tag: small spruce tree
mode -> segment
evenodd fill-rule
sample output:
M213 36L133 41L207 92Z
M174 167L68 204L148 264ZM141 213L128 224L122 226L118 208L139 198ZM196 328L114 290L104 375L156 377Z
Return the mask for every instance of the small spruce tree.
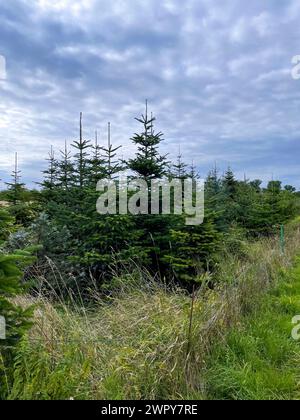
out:
M15 206L22 201L23 198L25 193L25 185L21 180L21 171L19 170L18 163L18 155L19 154L15 153L15 164L14 169L11 176L12 180L10 183L5 183L8 187L8 191L7 196L10 202Z
M12 255L6 255L2 252L0 246L0 314L2 321L2 325L5 329L5 338L1 337L0 342L0 399L4 399L13 375L13 363L15 354L15 350L19 342L23 335L31 325L30 318L32 314L32 309L23 309L17 306L8 299L23 292L20 280L22 276L22 267L32 262L31 256L26 252L19 252ZM11 219L5 211L0 209L0 225L2 228L1 240L6 239L4 232L9 230Z
M67 142L65 142L65 147L63 151L61 151L61 155L62 159L61 160L58 164L58 168L57 173L58 177L58 181L61 188L66 191L69 191L72 185L72 183L74 168L73 164L71 160L71 153L68 149L67 144Z
M183 157L181 152L181 148L179 145L179 152L177 158L177 160L175 164L173 164L173 169L172 174L173 172L173 177L179 179L183 180L187 178L188 178L187 170L187 166L183 161Z

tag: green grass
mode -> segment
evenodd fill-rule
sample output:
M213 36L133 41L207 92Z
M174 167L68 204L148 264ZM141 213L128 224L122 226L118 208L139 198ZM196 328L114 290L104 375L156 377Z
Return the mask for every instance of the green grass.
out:
M214 347L208 362L208 367L206 375L207 393L207 398L212 399L241 400L288 400L300 398L300 375L299 371L300 361L300 343L292 339L292 318L300 313L300 261L298 261L297 266L285 275L286 279L281 281L277 288L265 296L257 310L252 314L244 317L239 327L231 330L225 338L225 342L219 344Z

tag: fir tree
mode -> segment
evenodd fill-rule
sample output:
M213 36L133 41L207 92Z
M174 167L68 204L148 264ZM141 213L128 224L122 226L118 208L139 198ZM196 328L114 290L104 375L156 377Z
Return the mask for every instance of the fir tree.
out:
M254 179L256 180L250 181L250 183L249 183L252 188L258 193L262 192L261 191L261 189L262 181L258 179Z
M74 158L75 156L74 176L73 177L74 185L78 187L82 190L88 182L89 168L89 152L91 148L90 140L84 140L83 136L82 113L80 113L79 132L79 140L74 141L71 146L75 149L75 153Z
M227 198L232 199L234 199L237 191L237 184L238 184L236 180L233 172L229 166L227 170L228 171L226 171L222 181L223 191Z
M73 164L71 160L71 152L68 150L67 143L65 140L65 147L63 151L61 151L61 155L62 159L59 163L57 173L58 171L58 180L60 187L67 191L71 188L73 176L74 168Z
M11 176L12 180L12 182L6 184L8 187L8 192L7 196L9 200L12 204L16 206L19 202L21 202L24 196L25 188L25 184L21 182L21 172L18 167L18 155L19 154L15 153L15 164L14 169Z
M44 180L42 184L43 189L52 193L56 187L58 183L58 163L55 157L55 153L52 145L51 147L48 158L46 159L48 163L48 167L47 169L43 171L44 176Z
M188 177L187 172L187 166L183 161L183 157L181 152L181 148L179 145L179 152L177 157L177 161L174 165L173 163L173 173L175 178L183 180L187 178Z
M143 127L141 134L135 134L131 140L137 147L136 157L128 161L128 168L133 171L134 175L146 181L148 185L148 194L149 198L148 205L148 215L139 215L135 217L136 226L142 233L140 241L143 248L148 254L151 268L157 271L161 271L161 257L165 249L168 249L169 237L169 231L173 223L173 217L166 215L151 215L151 204L150 200L151 192L151 180L162 178L168 174L169 164L165 156L162 156L159 151L159 147L162 141L163 134L161 132L155 133L154 126L155 119L152 114L148 116L148 104L146 100L146 110L144 115L136 119Z
M196 167L194 163L194 160L192 160L192 163L190 167L190 171L188 176L193 180L196 180L200 178L199 173L197 171Z
M284 190L289 192L294 193L296 192L296 188L291 185L285 185L284 188Z
M95 143L93 147L93 152L92 156L90 160L90 173L89 175L91 186L96 187L98 181L103 178L105 177L105 160L102 156L103 148L99 145L98 140L98 133L96 130L95 135Z
M104 177L108 179L113 179L115 175L124 170L124 168L120 163L118 159L116 159L117 153L122 147L121 145L119 146L114 147L112 144L111 137L111 123L108 123L107 148L103 147L103 152L104 152L103 156L104 172Z
M179 230L170 230L170 250L162 259L169 264L173 274L184 286L186 282L191 283L197 283L201 282L205 273L213 271L215 259L220 247L222 237L216 228L215 218L216 216L215 212L206 211L206 215L203 224L196 226L181 227Z
M146 101L146 113L139 118L135 119L143 126L143 130L141 134L135 134L131 140L138 148L135 158L128 161L128 166L137 176L142 178L149 182L153 179L161 178L165 175L167 175L168 169L168 163L165 156L160 154L158 149L162 141L163 134L161 132L155 133L154 128L154 123L156 119L152 116L148 117L148 106Z
M0 247L0 315L5 321L5 339L0 339L0 399L4 398L8 386L10 386L13 375L13 361L15 354L15 348L23 335L31 325L30 320L32 313L31 309L24 310L8 300L18 294L22 293L23 289L20 282L22 275L22 267L32 262L32 259L28 253L24 252L15 253L14 255L4 255ZM11 221L9 216L5 211L0 209L0 225L4 231L8 228Z
M8 237L13 228L13 218L8 212L4 210L0 207L0 244L4 242Z
M36 203L31 203L31 198L32 194L26 190L25 185L21 180L21 172L18 167L18 155L16 152L15 157L15 167L12 173L12 183L7 183L8 187L7 198L10 203L9 212L15 219L15 223L27 227L32 221L36 215L36 211L39 210L35 204Z
M216 166L215 166L213 170L210 171L206 179L205 185L206 199L216 199L216 198L220 192L221 188L221 183L218 174L218 170Z

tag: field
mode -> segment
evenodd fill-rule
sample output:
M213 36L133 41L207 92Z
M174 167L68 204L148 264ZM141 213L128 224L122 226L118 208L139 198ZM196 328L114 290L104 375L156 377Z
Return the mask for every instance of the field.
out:
M203 286L193 297L178 288L172 290L152 279L146 271L137 270L134 274L127 274L119 280L121 288L105 302L100 297L97 304L90 308L77 303L52 301L42 296L17 298L23 306L35 305L35 325L23 341L16 357L14 379L8 394L8 399L251 399L299 399L299 380L298 367L300 359L299 343L292 339L292 318L300 312L300 263L296 258L300 244L300 225L295 221L288 229L285 254L281 253L277 238L259 241L248 245L247 258L239 259L233 255L224 255L224 262L219 272L219 287L213 290Z

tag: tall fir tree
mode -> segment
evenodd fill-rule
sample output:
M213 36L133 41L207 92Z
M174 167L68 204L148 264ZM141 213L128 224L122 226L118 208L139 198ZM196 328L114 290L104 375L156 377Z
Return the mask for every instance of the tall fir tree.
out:
M144 115L136 119L143 127L142 133L138 134L136 133L131 140L138 148L135 158L128 160L128 166L137 176L142 178L148 182L154 179L162 178L164 176L168 174L168 164L166 156L161 155L158 149L162 141L163 134L161 132L155 133L154 128L155 117L148 115L148 104L146 100L146 110Z
M75 154L74 156L75 160L73 181L75 186L82 190L83 190L84 186L88 184L89 168L89 153L92 146L90 141L84 139L83 134L83 115L84 114L80 113L79 130L79 140L75 140L71 145L75 150Z

